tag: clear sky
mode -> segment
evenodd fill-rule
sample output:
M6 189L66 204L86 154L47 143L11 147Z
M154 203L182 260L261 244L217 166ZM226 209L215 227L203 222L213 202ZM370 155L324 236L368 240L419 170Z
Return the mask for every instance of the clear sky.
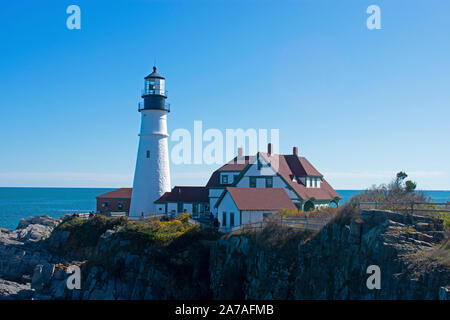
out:
M294 144L336 189L358 189L388 181L397 171L405 170L421 189L450 189L450 1L312 0L285 1L281 0L129 1L1 1L0 21L0 186L110 187L131 186L136 158L140 120L137 107L144 78L156 62L159 72L166 77L172 111L168 120L169 134L179 127L192 131L194 120L202 120L204 128L280 129L280 152L290 153ZM171 165L172 185L203 185L217 165ZM366 28L367 6L377 4L381 10L381 31ZM68 30L66 7L76 3L81 9L81 30ZM175 143L169 141L169 152Z

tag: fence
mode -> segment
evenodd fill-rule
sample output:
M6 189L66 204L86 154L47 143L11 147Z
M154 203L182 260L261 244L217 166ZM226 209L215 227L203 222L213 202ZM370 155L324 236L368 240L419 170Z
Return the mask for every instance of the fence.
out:
M89 212L87 213L75 213L75 217L81 218L82 219L88 219L90 217L90 213Z
M317 231L321 229L324 225L328 223L329 218L311 218L306 216L299 218L289 218L281 217L280 220L275 219L271 221L277 223L282 227L287 227L297 229L313 231ZM268 222L264 221L260 221L231 227L227 227L221 226L218 231L226 233L233 232L239 230L261 230L267 226ZM193 220L192 224L196 224L206 228L215 228L210 224L203 224Z
M281 217L281 225L293 228L306 230L317 231L321 229L325 224L327 224L330 219L328 218L318 218L310 217L304 216L306 217L294 218L287 218Z
M136 221L140 221L145 220L151 218L160 218L164 216L168 216L165 214L148 214L150 215L142 216L128 216L128 219L131 220Z
M399 203L377 202L359 202L357 206L361 209L381 209L390 210L406 214L429 214L450 213L450 202L448 201L446 202L437 203L429 202L407 202Z

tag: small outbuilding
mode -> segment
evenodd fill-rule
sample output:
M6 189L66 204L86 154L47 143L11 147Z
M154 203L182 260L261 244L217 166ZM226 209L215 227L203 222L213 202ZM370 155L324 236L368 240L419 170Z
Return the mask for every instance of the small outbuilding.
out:
M115 190L102 194L96 197L97 203L97 213L108 215L112 212L123 212L128 215L130 208L132 188L120 188Z

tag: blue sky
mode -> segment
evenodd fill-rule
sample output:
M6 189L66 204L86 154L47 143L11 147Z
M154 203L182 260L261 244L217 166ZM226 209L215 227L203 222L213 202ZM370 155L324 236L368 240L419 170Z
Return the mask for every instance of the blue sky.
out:
M445 0L423 1L322 1L318 0L276 1L255 0L193 1L19 1L2 2L0 13L0 186L110 187L131 186L136 158L140 120L136 109L144 77L150 72L155 60L161 74L166 77L172 111L168 121L169 133L178 128L193 130L194 120L202 120L204 128L280 129L280 152L289 154L295 144L336 189L358 189L388 181L399 170L405 170L421 189L450 189L450 107L450 25L448 16L450 2ZM202 185L217 166L171 164L172 185ZM66 9L71 3L81 7L81 30L68 30ZM366 8L374 3L381 8L381 30L368 30ZM169 141L169 152L175 143Z

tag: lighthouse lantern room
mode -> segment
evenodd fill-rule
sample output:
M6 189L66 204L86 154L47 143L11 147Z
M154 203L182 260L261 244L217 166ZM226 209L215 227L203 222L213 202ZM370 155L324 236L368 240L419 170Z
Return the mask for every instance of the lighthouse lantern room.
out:
M141 113L141 130L139 136L139 144L133 186L132 196L129 216L147 216L156 212L154 202L158 199L166 192L170 192L170 178L168 148L167 115L170 110L169 105L166 104L167 94L165 90L165 78L158 74L155 67L153 67L153 72L145 77L144 88L142 94L143 101L139 103L138 111Z

